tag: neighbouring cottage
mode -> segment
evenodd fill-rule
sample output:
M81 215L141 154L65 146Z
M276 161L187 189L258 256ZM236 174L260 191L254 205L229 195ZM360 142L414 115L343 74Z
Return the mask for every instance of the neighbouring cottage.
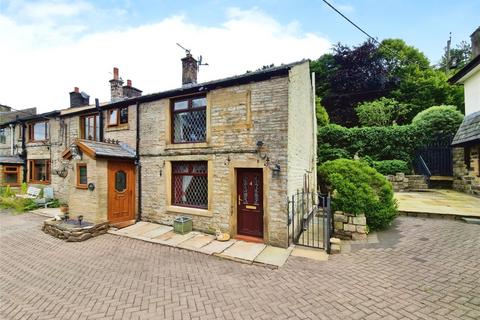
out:
M464 85L465 99L465 117L456 134L452 142L453 150L453 173L455 177L453 184L454 189L476 195L480 195L480 27L471 35L472 47L472 60L452 77L448 81L453 84L460 84Z
M316 126L314 96L308 60L261 70L223 79L197 84L198 62L188 53L182 60L182 88L146 95L132 86L130 79L125 86L116 69L110 82L111 102L90 104L88 95L75 88L70 94L70 108L50 113L17 119L9 124L23 132L22 141L14 154L25 174L16 179L52 186L57 197L69 203L71 216L83 215L85 219L97 222L107 221L119 226L141 220L171 224L177 216L192 217L194 229L211 232L219 229L236 237L286 247L288 243L287 197L299 189L316 190Z

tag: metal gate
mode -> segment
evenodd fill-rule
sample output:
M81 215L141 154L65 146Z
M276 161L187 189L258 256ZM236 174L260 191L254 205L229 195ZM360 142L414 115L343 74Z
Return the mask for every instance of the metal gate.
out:
M332 232L332 223L330 205L330 195L313 192L306 192L300 189L297 193L287 198L288 217L289 245L291 241L296 245L325 249L330 254L330 239Z
M431 143L416 150L414 165L415 170L417 174L422 174L428 176L453 176L453 160L451 144L454 136L450 136L431 142Z

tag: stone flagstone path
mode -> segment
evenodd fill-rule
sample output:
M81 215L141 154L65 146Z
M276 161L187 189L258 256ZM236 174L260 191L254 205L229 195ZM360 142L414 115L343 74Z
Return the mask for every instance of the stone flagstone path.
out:
M195 231L183 235L174 233L173 228L169 226L146 222L139 222L131 226L117 230L109 230L110 234L127 237L174 247L198 252L244 263L265 265L266 266L276 268L283 266L292 252L293 248L278 248L258 243L254 243L232 239L225 242L217 241L214 236Z

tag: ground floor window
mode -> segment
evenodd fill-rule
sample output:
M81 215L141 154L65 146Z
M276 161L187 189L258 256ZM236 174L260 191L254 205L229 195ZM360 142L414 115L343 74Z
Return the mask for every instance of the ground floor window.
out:
M4 166L3 169L3 179L2 184L5 185L17 185L20 183L19 178L20 166Z
M172 204L180 206L200 208L208 208L208 166L207 161L183 162L172 162Z
M29 165L28 167L29 171L29 182L36 183L49 183L50 181L50 160L43 159L39 160L35 159L37 160L30 160L28 161Z
M87 165L84 163L78 163L77 166L77 180L76 184L77 188L87 188L88 183L87 176Z

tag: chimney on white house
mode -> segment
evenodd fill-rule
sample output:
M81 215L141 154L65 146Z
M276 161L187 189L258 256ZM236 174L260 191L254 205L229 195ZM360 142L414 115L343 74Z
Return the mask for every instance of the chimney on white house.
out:
M478 57L476 56L480 55L480 26L471 34L470 38L471 38L472 55L472 59Z

